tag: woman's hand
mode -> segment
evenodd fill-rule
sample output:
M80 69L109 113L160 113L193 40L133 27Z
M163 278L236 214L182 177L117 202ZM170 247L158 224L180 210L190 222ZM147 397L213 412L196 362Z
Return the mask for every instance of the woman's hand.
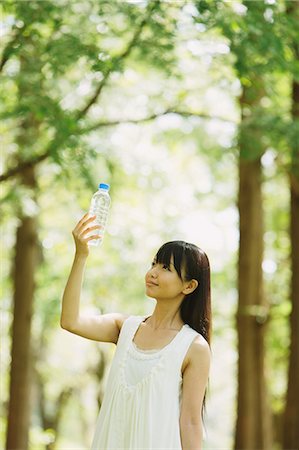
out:
M82 256L88 256L89 252L88 241L93 239L97 239L101 237L101 235L91 235L87 237L85 236L93 230L101 228L101 226L97 225L89 227L90 223L97 217L95 216L91 216L87 212L80 220L75 227L72 232L73 237L75 242L76 250L76 254Z

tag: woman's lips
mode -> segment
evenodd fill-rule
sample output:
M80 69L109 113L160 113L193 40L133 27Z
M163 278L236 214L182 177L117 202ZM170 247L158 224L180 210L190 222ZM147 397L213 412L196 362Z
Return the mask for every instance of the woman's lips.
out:
M155 283L151 282L146 282L146 285L151 286L159 286Z

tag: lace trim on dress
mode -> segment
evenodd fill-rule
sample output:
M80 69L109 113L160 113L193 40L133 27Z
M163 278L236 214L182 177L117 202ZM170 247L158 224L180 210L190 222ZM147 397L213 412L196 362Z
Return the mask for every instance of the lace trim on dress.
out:
M138 352L148 354L155 353L161 350L162 349L154 349L144 350L139 348L133 340L132 343L135 348Z

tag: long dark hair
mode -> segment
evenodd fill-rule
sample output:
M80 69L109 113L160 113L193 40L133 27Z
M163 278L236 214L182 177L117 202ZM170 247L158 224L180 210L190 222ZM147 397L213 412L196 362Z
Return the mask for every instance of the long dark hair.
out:
M205 252L195 245L184 241L172 241L164 244L158 251L155 258L157 263L169 265L172 256L175 269L182 281L189 281L193 279L198 280L198 286L192 293L185 296L180 306L180 316L183 322L195 330L203 336L210 346L211 342L212 323L211 322L211 300L210 277L210 266L208 258ZM203 401L202 416L205 408L206 392Z

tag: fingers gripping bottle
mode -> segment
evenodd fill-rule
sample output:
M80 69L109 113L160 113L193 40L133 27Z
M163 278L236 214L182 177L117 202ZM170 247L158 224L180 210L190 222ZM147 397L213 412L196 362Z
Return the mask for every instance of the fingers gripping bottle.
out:
M102 183L98 187L98 191L94 193L92 198L90 207L89 212L90 215L95 215L96 217L93 224L101 226L103 228L92 230L91 234L101 235L101 237L97 239L93 239L88 242L88 246L97 246L102 244L104 234L108 216L109 209L111 201L110 197L109 192L110 185Z

